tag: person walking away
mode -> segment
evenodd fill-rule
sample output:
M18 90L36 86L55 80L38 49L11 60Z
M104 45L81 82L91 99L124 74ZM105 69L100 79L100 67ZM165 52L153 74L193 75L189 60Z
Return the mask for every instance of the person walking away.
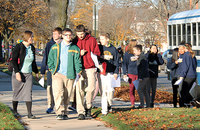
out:
M112 101L114 92L114 88L111 85L111 76L113 76L116 81L118 76L119 70L119 57L117 49L111 44L109 43L110 37L108 33L105 33L100 35L100 39L101 43L103 46L102 50L100 50L102 55L100 57L100 63L106 62L107 68L106 66L106 71L105 75L102 74L100 75L102 83L102 96L101 100L102 112L102 116L107 115L108 111L111 112L112 110ZM103 68L101 64L100 66L100 70L104 69Z
M56 27L53 31L53 37L47 44L45 48L45 52L43 58L41 66L41 76L44 76L47 69L47 101L48 109L46 111L47 114L51 114L55 112L54 111L53 109L55 105L53 96L52 87L52 80L51 73L48 69L48 65L47 64L49 52L51 48L55 43L60 41L62 36L62 29L60 27Z
M17 44L13 51L12 60L14 70L13 71L12 76L12 80L13 98L13 102L12 100L13 106L14 116L17 117L19 117L20 116L18 112L17 111L18 102L21 101L25 101L28 113L28 118L33 119L37 118L32 114L31 108L32 110L32 93L33 79L32 70L36 75L36 81L38 81L38 71L35 59L35 47L32 45L33 41L33 32L29 31L25 31L22 35L23 42Z
M63 40L60 44L57 43L52 46L48 57L48 67L52 74L52 86L54 99L55 103L56 113L57 117L55 118L58 120L64 120L68 119L67 113L68 114L67 110L70 99L71 94L74 81L75 78L77 73L80 77L80 74L82 70L82 66L80 58L80 51L78 47L71 42L72 36L72 32L69 28L65 28L62 32Z
M180 89L181 102L180 107L184 107L191 102L193 98L192 97L189 92L193 84L196 80L197 76L196 70L197 66L197 61L194 53L191 48L191 46L184 44L186 43L181 43L179 46L179 51L180 55L179 60L178 74L180 78L178 79L182 80L182 83L179 85Z
M150 107L154 107L154 102L156 91L157 84L158 72L158 66L163 64L164 62L164 60L163 60L161 55L158 53L158 49L156 45L152 45L150 48L150 50L146 55L146 56L148 60L149 68L149 81L148 86L149 84L148 90L149 88L149 94L151 91L150 102Z
M84 25L78 25L76 28L76 32L77 36L73 39L73 43L77 45L78 46L80 50L81 58L83 69L82 74L76 86L76 98L77 104L78 120L84 120L86 115L86 117L91 117L91 111L93 94L95 89L95 84L96 80L95 78L96 70L95 65L91 57L91 52L95 55L100 56L100 53L98 45L96 39L89 34L85 32L85 28ZM85 97L86 99L84 108L84 92L86 92L86 96ZM86 82L86 86L85 88L85 84Z
M178 48L175 48L173 51L172 57L168 60L167 64L167 68L170 69L171 81L172 86L173 90L173 104L175 109L177 106L177 101L178 87L179 87L178 85L174 85L175 83L178 79L178 58L179 58L178 54L179 56L178 52ZM179 105L180 103L180 96L179 98Z
M142 46L140 45L136 45L133 49L134 51L134 53L137 57L138 55L137 64L138 78L139 82L138 87L138 94L140 99L140 103L139 108L144 108L144 98L145 96L146 106L146 107L150 107L150 98L148 90L149 75L148 70L148 64L146 56L143 54L142 50Z
M135 56L133 51L133 47L137 45L137 41L130 41L128 47L127 52L125 52L123 63L122 65L123 69L123 78L126 79L128 75L129 81L128 79L129 85L129 89L131 105L131 108L134 108L135 106L135 87L133 83L133 81L137 80L138 79L137 64L137 56Z

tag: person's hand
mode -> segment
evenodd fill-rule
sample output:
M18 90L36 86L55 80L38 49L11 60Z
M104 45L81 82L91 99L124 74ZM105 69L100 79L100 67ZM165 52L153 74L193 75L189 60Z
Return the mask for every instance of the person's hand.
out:
M78 73L79 78L82 76L80 75L82 74Z
M140 82L144 80L141 79L138 79Z
M81 49L81 56L85 55L85 54L87 51L83 49L82 51Z
M41 77L45 76L43 75L45 74L41 74Z
M185 78L183 77L178 78L181 80L182 80Z
M103 70L103 66L101 65L99 65L99 68L102 73Z
M124 75L123 78L126 79L127 77L127 75Z
M178 64L178 60L176 60L175 63Z
M39 79L39 76L37 72L36 76L36 80L38 83Z
M117 80L118 74L114 73L113 75L115 80Z
M17 72L16 75L16 79L19 81L21 81L21 76L19 72Z

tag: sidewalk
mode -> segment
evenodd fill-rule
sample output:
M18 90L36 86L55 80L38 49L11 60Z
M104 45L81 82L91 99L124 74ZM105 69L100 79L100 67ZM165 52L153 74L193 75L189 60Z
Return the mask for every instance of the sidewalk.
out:
M111 130L111 128L109 128L105 127L103 122L97 121L95 119L87 120L77 120L78 114L73 111L69 110L69 119L67 120L56 120L56 114L46 114L47 104L46 94L46 90L43 88L39 86L34 85L33 87L33 91L32 95L33 101L32 112L36 117L36 119L28 119L27 116L27 111L26 107L25 102L19 102L18 109L19 114L22 116L22 120L28 124L27 128L31 130L46 130L44 129L53 130L67 130L65 129L74 130L81 130L79 129L86 130ZM5 73L1 72L0 73L0 102L4 103L12 108L12 91L11 80L11 76ZM124 107L128 107L132 104L130 102L118 101L118 99L114 99L113 103L113 107L116 108ZM101 106L101 102L100 97L97 97L93 103L94 106L99 107ZM172 105L166 104L155 104L155 108L156 106L163 107L172 107ZM136 106L140 105L137 101Z

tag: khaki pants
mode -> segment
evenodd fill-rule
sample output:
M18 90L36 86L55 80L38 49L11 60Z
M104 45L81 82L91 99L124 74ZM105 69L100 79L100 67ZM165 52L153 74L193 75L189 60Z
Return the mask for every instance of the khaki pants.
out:
M56 114L58 115L62 114L65 115L69 114L67 112L68 105L70 100L70 97L74 81L74 79L68 79L67 76L63 75L59 73L56 73L56 74L52 76L52 84L54 100L55 102Z
M49 70L47 73L47 100L48 108L52 108L53 109L55 104L54 103L53 93L52 88L52 78L51 73Z
M76 85L76 96L77 106L77 110L78 114L85 114L85 109L86 107L86 109L90 109L92 107L92 103L93 93L94 92L96 79L95 78L96 69L94 68L90 68L92 69L87 69L83 70L81 77L79 79L78 83ZM84 92L86 92L86 97L85 95L86 101L85 107L84 109ZM85 86L86 84L86 88Z

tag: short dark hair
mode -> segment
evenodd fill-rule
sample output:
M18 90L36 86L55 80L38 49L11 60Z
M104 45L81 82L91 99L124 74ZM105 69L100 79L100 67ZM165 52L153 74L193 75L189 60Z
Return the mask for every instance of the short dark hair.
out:
M135 50L140 50L142 53L142 45L137 45L133 47L137 49Z
M138 40L134 39L129 40L132 42L136 42Z
M85 29L85 32L91 35L91 33L92 33L90 29Z
M53 29L53 32L57 31L59 34L62 34L62 29L59 27L57 27Z
M102 36L103 36L109 39L110 39L110 37L109 33L103 33L99 35Z
M73 34L71 29L67 28L66 28L61 31L63 32L71 32L71 34Z
M178 45L181 46L185 46L186 43L183 41Z
M76 32L85 32L85 28L84 25L81 24L81 25L76 26L76 30L75 28Z
M22 35L22 40L27 42L29 38L33 35L33 32L31 31L24 31Z

